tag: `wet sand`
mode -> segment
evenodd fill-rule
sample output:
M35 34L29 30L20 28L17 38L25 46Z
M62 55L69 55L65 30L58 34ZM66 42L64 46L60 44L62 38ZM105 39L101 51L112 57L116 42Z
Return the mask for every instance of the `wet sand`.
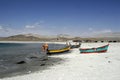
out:
M17 67L11 70L4 71L3 73L0 73L0 77L1 79L4 78L10 77L8 78L12 77L25 75L33 73L42 72L44 70L50 69L51 66L53 66L64 63L65 61L65 59L52 57L48 56L50 57L45 58L41 58L33 57L32 56L31 61L27 62L23 60L18 62L17 60L16 63L14 63L16 66Z

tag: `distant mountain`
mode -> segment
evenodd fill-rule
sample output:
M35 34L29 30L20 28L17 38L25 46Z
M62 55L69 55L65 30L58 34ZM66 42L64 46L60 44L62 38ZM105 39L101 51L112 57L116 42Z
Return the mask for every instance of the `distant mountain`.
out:
M50 35L52 36L48 35L44 35L32 34L18 34L20 35L15 35L7 37L1 38L0 39L0 40L5 41L3 40L12 41L50 41L63 40L63 41L68 40L69 37L70 39L72 38L68 35L61 34L59 35Z
M16 41L28 41L35 40L39 40L39 38L32 36L28 36L20 34L21 35L8 36L10 37L3 38L3 40L7 40Z
M52 35L45 35L31 34L23 34L15 35L7 37L0 37L0 41L64 41L71 40L78 41L89 42L104 41L109 41L107 42L113 41L111 42L115 41L120 42L120 32L116 32L118 33L109 33L101 34L91 37L84 38L78 37L74 37L66 34Z
M31 36L39 38L56 38L58 36L54 35L49 36L51 35L45 35L33 34L29 33L31 34L22 34L27 37L30 36Z
M3 39L5 37L0 37L0 39Z
M94 37L100 37L103 38L101 37L106 38L120 38L120 32L108 32L110 33L105 33L94 35Z
M105 41L112 42L110 41L114 42L117 41L115 42L120 42L120 32L110 32L108 33L104 33L98 34L88 38L83 39L85 40L96 41Z

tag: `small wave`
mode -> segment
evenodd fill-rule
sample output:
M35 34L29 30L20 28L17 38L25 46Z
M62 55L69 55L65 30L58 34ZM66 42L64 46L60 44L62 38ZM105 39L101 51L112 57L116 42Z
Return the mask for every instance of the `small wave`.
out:
M8 67L4 65L0 65L0 72L10 69Z
M1 59L0 62L1 60L1 62L5 60Z

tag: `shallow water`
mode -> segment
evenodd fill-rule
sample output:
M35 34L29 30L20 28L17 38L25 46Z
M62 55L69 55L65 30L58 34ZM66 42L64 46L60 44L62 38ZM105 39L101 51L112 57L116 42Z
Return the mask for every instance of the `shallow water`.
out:
M37 66L39 62L40 65L40 61L38 61L44 57L42 56L46 54L42 54L41 49L40 49L42 45L42 43L0 43L0 78L7 74L9 74L13 72L21 72L21 70L27 71L27 68L31 65ZM49 49L58 49L63 47L66 45L60 44L47 44L49 45ZM15 63L19 62L20 61L25 61L26 64L22 64L20 65ZM28 57L32 57L30 56L37 57L39 58L35 58L31 59Z

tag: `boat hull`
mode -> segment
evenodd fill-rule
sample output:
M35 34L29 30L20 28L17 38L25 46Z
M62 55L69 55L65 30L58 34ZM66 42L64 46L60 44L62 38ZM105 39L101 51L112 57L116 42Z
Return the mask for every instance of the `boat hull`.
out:
M80 52L83 53L102 53L107 52L107 51L109 44L107 45L95 48L85 48L87 49L80 48Z
M48 50L47 54L49 55L54 54L58 54L62 53L67 52L71 49L70 48L69 46L66 47L61 49L55 50Z
M79 48L81 45L81 43L80 43L76 45L71 45L71 49L75 48Z
M71 45L71 49L75 48L79 48L80 47L80 43L79 45Z

